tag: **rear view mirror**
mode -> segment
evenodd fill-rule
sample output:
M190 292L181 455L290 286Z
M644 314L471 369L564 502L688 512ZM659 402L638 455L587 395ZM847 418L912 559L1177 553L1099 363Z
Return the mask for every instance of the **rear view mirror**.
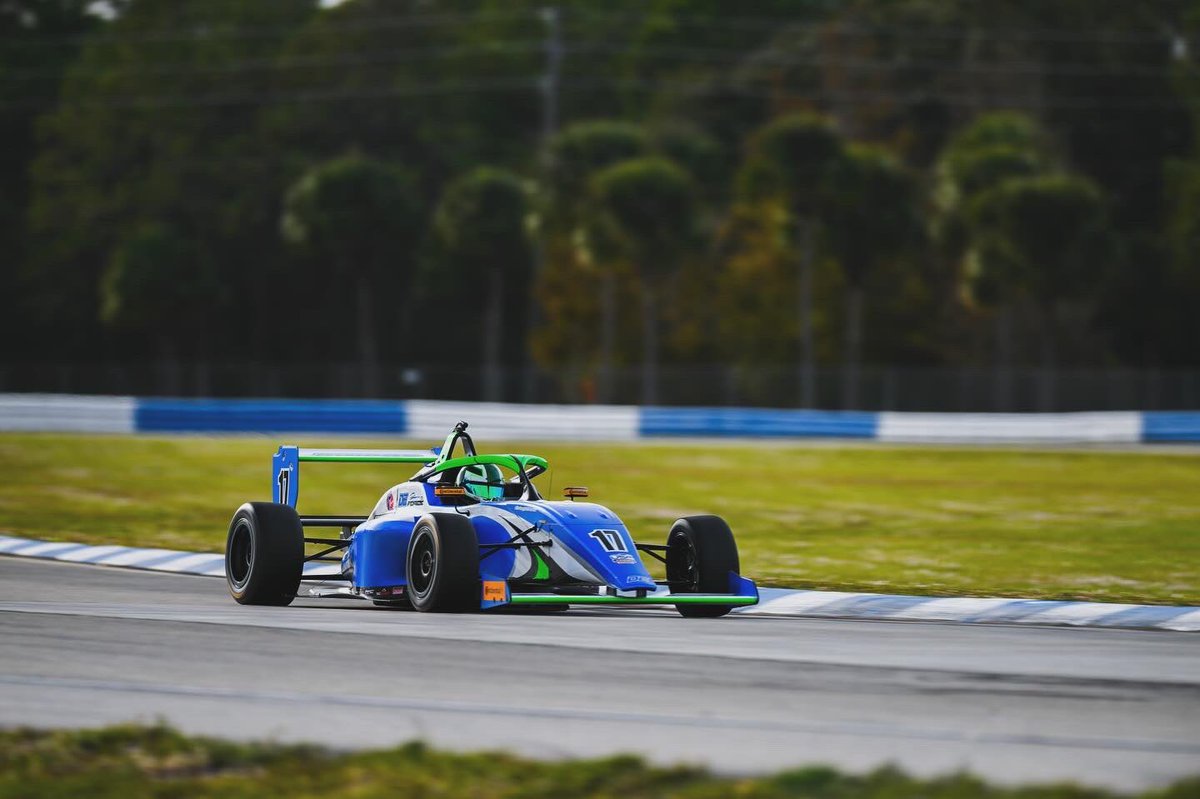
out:
M589 496L589 491L587 487L577 486L568 486L563 489L563 496L570 499L581 498L585 498Z

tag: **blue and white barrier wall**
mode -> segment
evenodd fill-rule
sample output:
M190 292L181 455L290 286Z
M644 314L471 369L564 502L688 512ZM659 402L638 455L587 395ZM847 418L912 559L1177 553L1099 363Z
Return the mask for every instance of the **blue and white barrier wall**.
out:
M690 408L572 405L533 405L431 401L179 399L23 394L0 394L0 431L50 431L120 433L281 433L394 435L418 439L439 439L456 421L467 418L478 437L495 440L514 439L622 441L661 437L730 437L839 438L918 443L1107 444L1154 442L1200 442L1200 412L1097 412L1041 414L959 414L884 412L880 413L748 408Z

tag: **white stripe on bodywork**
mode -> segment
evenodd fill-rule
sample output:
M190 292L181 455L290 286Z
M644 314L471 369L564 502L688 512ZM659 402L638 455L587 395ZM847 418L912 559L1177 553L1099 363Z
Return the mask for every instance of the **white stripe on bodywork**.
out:
M569 547L550 531L538 529L530 532L529 537L533 542L552 541L554 546L541 549L542 553L565 573L575 579L592 583L604 583L586 564L577 558ZM516 525L516 530L525 530L532 526L531 522L517 514L497 507L482 504L473 507L471 511L500 522L507 530ZM513 570L508 577L514 578L527 572L532 566L532 556L527 548L518 548Z

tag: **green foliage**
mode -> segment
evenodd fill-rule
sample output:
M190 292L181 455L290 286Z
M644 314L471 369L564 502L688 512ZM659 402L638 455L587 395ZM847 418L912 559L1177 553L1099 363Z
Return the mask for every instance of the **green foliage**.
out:
M338 266L355 272L375 273L388 266L411 270L413 252L425 225L411 176L398 167L356 155L349 155L321 164L305 174L287 191L280 231L285 239Z
M651 157L619 162L599 173L592 179L590 192L601 215L599 222L619 250L639 268L645 280L656 281L672 273L679 265L696 238L696 207L694 182L685 171L666 159Z
M793 114L774 120L753 136L749 144L749 156L740 176L741 192L750 199L776 199L801 217L820 213L829 188L831 172L841 153L842 141L827 119L809 114Z
M1167 185L1169 214L1165 226L1173 273L1182 286L1195 291L1200 290L1200 161L1186 162L1172 162L1167 165Z
M166 727L119 726L94 731L50 732L22 729L0 732L0 796L27 799L76 795L102 798L131 796L179 799L214 797L289 797L339 794L371 799L397 796L490 797L497 799L537 799L568 796L583 799L604 799L608 797L698 799L737 796L746 799L1117 799L1129 795L1067 785L996 787L965 773L920 780L889 766L854 776L816 765L767 777L722 777L694 767L654 767L631 755L589 760L537 761L502 753L456 754L434 751L417 742L386 750L336 754L320 748L257 743L233 744L214 739L186 737ZM1194 778L1138 795L1147 799L1185 799L1196 795L1200 782Z
M502 359L511 364L520 362L521 348L501 345L523 342L526 326L527 291L533 256L528 228L529 192L520 178L511 172L481 167L453 181L444 192L434 216L433 228L437 249L436 256L426 261L425 290L429 295L456 295L469 302L481 296L481 313L466 314L453 328L443 331L441 344L447 351L477 352L482 341L483 365L488 376L484 390L489 399L499 399L498 377L494 374Z
M271 58L279 42L314 11L312 0L246 4L232 0L143 0L131 4L110 23L94 21L99 35L84 38L78 56L66 70L57 98L37 122L37 157L28 165L32 187L28 211L30 251L23 265L25 287L36 315L47 327L28 337L29 347L61 345L66 336L77 354L97 352L102 287L132 241L143 238L147 226L163 226L189 251L195 272L209 271L228 298L259 299L256 283L277 255L277 204L282 188L273 171L269 145L256 138L257 110L253 104L219 101L231 91L251 96L268 91L268 72L230 72L248 60ZM114 337L120 352L145 356L145 342L158 340L157 332L131 329ZM239 39L220 32L247 27L272 31L271 35ZM63 41L53 36L37 45L45 52L61 52ZM176 328L176 346L194 344ZM211 294L195 297L197 305L211 304L215 298ZM240 349L259 344L237 337L233 338ZM216 32L215 36L193 35L196 28Z
M1048 172L1054 165L1044 141L1044 135L1033 120L1024 115L1011 112L995 112L982 115L950 141L941 155L937 167L936 201L943 216L959 220L975 197L1010 178L1027 177ZM944 218L941 224L949 225Z
M36 155L35 121L55 98L64 72L78 55L84 36L98 26L99 20L88 12L89 0L23 1L5 3L0 10L0 140L5 144L0 150L0 249L6 256L0 260L0 341L26 340L23 346L34 344L17 331L27 330L47 304L42 297L30 297L27 268L22 268L30 257L25 220L31 192L29 166ZM45 41L58 38L58 46L46 47Z
M951 141L946 149L951 158L958 154L995 147L1003 147L1021 151L1036 152L1044 149L1044 134L1033 120L1025 114L1011 111L999 111L983 114L978 117Z
M191 287L196 303L251 322L213 326L204 339L213 357L343 359L354 337L348 326L307 334L283 348L274 332L299 308L353 314L356 290L320 270L332 251L288 249L279 236L281 201L315 167L350 151L383 164L402 164L412 193L396 216L431 218L423 198L442 197L452 181L485 165L539 178L532 217L544 268L525 296L507 299L514 314L546 320L535 346L543 364L579 366L594 358L594 324L605 284L623 301L640 293L639 273L604 235L589 187L595 174L631 158L667 158L692 176L702 251L722 243L713 234L748 209L787 209L786 228L856 211L829 178L847 143L877 147L914 169L922 185L894 215L918 214L932 234L924 252L863 271L860 242L824 231L828 251L817 257L816 345L824 360L837 359L838 273L861 287L874 321L894 327L890 335L866 338L866 359L933 362L988 361L979 345L1000 294L1036 294L1036 286L986 286L982 274L1007 275L1010 267L985 269L984 232L967 217L977 197L1013 180L1068 174L1090 179L1103 199L1110 250L1137 256L1111 265L1096 310L1072 314L1075 338L1092 343L1077 357L1093 363L1196 363L1187 308L1197 300L1191 179L1182 165L1196 161L1197 57L1179 44L1194 36L1196 11L1172 5L901 0L886 3L758 2L752 12L712 0L566 0L556 5L562 50L555 104L562 131L540 151L549 17L535 0L455 2L432 16L424 3L357 0L324 7L313 0L143 0L115 4L111 20L88 14L89 2L21 0L0 8L0 248L0 308L11 358L147 358L153 339L171 338L183 357L199 357L194 322L175 324L152 309L178 304L171 292ZM407 293L410 262L447 276L457 269L444 242L388 222L408 245L382 268L354 255L355 268L402 271L385 290ZM663 312L678 340L665 351L675 361L717 356L727 346L681 297ZM779 328L744 319L742 351L775 352ZM727 261L701 265L737 295L753 295L757 287L733 284L746 270ZM779 260L774 231L750 238L768 248L753 256L739 243L741 263ZM621 317L615 358L636 359L634 326ZM180 269L149 269L148 259L169 238ZM452 298L453 286L429 282L419 302L438 305ZM1013 251L988 232L988 253Z
M971 227L979 244L981 272L976 277L985 295L1003 298L1024 295L1048 307L1060 299L1093 293L1102 273L1104 208L1099 191L1089 180L1073 176L1049 175L1029 178L1012 178L977 196L968 210Z
M852 144L832 166L828 209L823 212L825 234L850 283L859 286L874 266L895 259L918 244L920 237L920 222L917 214L919 199L917 178L884 150Z
M402 297L412 286L416 273L417 247L423 234L426 221L412 177L400 167L358 155L348 155L320 164L306 173L287 191L280 227L283 238L299 248L311 263L351 289L354 300L354 316L363 392L369 396L379 392L375 365L378 361L380 328L375 319L380 296L392 296L395 289Z
M147 223L135 230L117 246L104 275L101 288L101 318L106 324L134 329L149 330L169 334L188 329L185 323L210 316L221 290L212 273L211 265L197 262L184 239L176 232L159 224Z
M591 179L596 173L617 162L645 155L649 148L648 136L640 126L616 120L596 120L573 124L557 135L551 143L551 171L549 179L549 190L555 201L571 205L584 197Z
M516 277L528 269L530 254L527 220L529 211L528 192L522 180L514 174L491 168L480 168L450 183L435 213L433 229L449 259L476 279L488 266L495 265Z

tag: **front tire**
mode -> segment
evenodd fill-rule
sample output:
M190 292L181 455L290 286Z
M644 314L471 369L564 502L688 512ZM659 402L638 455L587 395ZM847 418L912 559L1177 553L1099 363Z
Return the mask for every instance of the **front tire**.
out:
M740 572L739 558L736 543L728 524L720 517L712 515L683 517L674 523L667 538L666 569L671 593L728 593L730 589L730 572ZM723 616L730 612L733 606L715 605L680 605L675 607L683 617L712 618Z
M285 606L292 602L298 590L304 562L303 530L299 517L291 506L274 503L255 502L244 504L238 509L230 523L225 555L225 570L230 593L238 603L248 605Z
M425 612L453 612L480 609L479 549L475 531L469 519L459 515L442 513L424 516L415 525L409 543L406 561L406 575L408 583L408 599L415 610Z

